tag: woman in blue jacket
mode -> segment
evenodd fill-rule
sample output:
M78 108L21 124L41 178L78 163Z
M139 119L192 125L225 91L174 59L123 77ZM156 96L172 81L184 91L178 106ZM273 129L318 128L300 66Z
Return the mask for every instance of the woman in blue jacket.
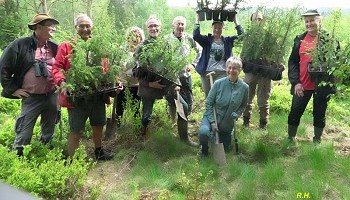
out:
M213 78L215 80L222 77L226 76L225 68L226 68L225 64L228 58L232 56L232 49L234 45L234 41L244 32L242 26L237 23L236 15L233 20L236 26L237 33L239 35L230 36L222 36L222 33L224 25L223 21L212 21L212 34L204 35L200 35L200 27L199 20L197 14L196 22L193 34L193 39L203 47L202 54L196 67L196 71L201 75L202 87L206 97L208 95L210 88L209 77L205 76L211 71L215 71Z
M203 156L208 156L208 141L215 142L215 132L218 132L219 137L219 141L223 143L226 152L231 149L231 133L234 127L233 120L237 120L242 114L248 103L249 86L239 78L239 75L242 70L242 63L240 58L234 57L230 57L226 63L226 77L218 79L213 85L207 97L201 126L199 130L199 138L202 149L201 150Z

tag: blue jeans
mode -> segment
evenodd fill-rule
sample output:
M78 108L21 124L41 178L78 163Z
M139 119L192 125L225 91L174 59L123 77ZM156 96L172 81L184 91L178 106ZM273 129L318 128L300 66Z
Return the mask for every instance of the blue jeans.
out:
M155 99L145 98L146 97L141 97L142 105L143 105L142 110L142 124L145 128L148 125L152 118L153 104L154 106ZM174 98L175 100L176 96L173 94L169 94L165 96L167 101L170 106L175 106ZM188 115L188 105L181 95L180 96L180 102L183 106L185 116L187 117Z
M202 122L199 131L199 135L200 145L205 146L207 146L209 141L213 143L215 143L216 138L214 133L211 128L211 125L207 117L205 116L203 116ZM231 133L220 132L218 133L219 139L219 143L223 143L225 151L229 151L231 148L232 141L232 137Z
M306 90L308 91L304 91L304 96L302 97L296 96L298 95L293 95L292 103L290 112L288 118L288 124L291 125L295 126L299 126L300 122L300 119L303 114L308 103L312 95L313 97L313 117L314 119L313 124L315 127L324 128L325 126L325 115L327 107L328 102L330 98L327 96L323 95L319 95L319 94L314 92L314 90Z

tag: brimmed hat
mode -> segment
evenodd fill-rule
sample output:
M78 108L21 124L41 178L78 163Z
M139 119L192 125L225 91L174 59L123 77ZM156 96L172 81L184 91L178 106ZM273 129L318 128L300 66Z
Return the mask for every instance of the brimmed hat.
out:
M315 9L311 10L307 10L304 14L301 15L304 16L320 16L320 13Z
M49 16L49 15L45 13L42 13L35 15L31 22L28 25L29 29L34 30L35 25L36 25L41 22L47 20L52 20L55 24L59 24L59 22L55 19Z
M223 21L213 21L212 24L213 25L217 23L224 25Z

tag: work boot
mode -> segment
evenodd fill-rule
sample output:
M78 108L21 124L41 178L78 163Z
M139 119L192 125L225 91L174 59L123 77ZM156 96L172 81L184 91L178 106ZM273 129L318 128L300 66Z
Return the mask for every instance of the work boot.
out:
M316 143L320 143L321 141L321 136L323 132L323 128L321 128L314 126L314 133L313 142Z
M110 154L106 152L100 147L98 149L97 147L94 151L95 156L96 160L109 160L113 159L113 155Z
M181 141L182 141L191 146L195 147L199 147L199 144L191 140L188 135L188 122L180 117L179 116L177 121L178 127L178 133Z
M294 142L294 139L296 135L298 126L290 125L288 123L288 139L290 142Z
M245 116L243 118L243 125L245 128L249 128L250 118Z
M260 123L259 127L262 129L267 129L267 119L260 119Z

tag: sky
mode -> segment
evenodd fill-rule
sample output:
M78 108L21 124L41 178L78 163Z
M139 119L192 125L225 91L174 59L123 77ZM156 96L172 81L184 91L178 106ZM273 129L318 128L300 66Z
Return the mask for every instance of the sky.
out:
M271 6L269 5L288 7L293 7L299 3L304 7L307 9L315 9L323 7L340 8L346 9L350 9L350 0L245 0L250 3L248 4L251 5L257 5L261 3L264 5ZM196 0L167 0L169 6L174 7L183 7L189 4L192 7L196 7ZM212 1L216 3L216 0Z

